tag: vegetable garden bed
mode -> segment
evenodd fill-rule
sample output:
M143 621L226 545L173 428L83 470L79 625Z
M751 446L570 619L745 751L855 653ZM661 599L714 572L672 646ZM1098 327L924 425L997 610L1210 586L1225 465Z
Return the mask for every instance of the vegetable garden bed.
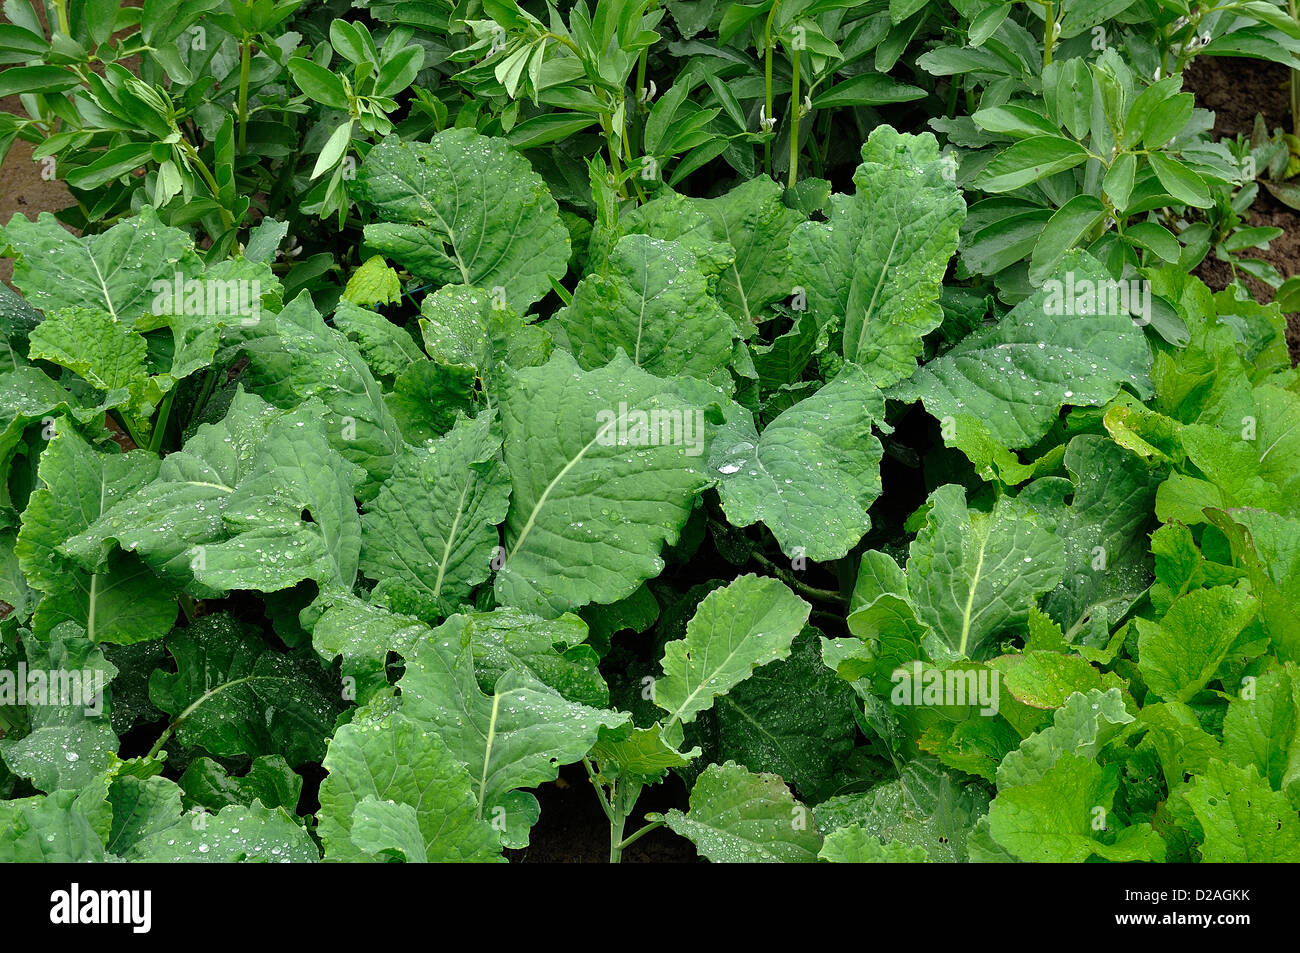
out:
M1300 22L1269 1L995 0L602 0L584 3L6 0L0 32L0 256L0 427L0 859L12 861L1253 861L1300 860L1300 380L1295 369L1299 210Z

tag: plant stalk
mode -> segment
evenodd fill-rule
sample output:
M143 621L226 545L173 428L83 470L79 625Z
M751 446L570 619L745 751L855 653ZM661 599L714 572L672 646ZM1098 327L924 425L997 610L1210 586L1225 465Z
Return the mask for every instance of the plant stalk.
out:
M238 148L241 155L246 153L247 145L248 105L248 97L251 67L251 55L252 37L246 33L242 37L240 48L241 53L240 68L240 77L238 93Z
M779 0L772 0L772 5L765 23L764 34L765 61L764 66L765 88L765 107L764 118L770 122L773 118L773 45L771 35L772 26L779 4ZM764 160L767 173L770 177L772 173L771 142L770 136L764 143Z
M792 49L793 63L791 109L791 113L789 133L789 155L788 188L793 189L797 183L798 158L799 154L799 135L802 106L800 95L800 81L801 51L797 49Z

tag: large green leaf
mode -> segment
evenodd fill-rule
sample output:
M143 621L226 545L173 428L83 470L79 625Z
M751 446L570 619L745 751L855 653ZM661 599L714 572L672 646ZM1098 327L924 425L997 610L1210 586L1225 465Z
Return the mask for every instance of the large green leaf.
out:
M576 762L588 754L602 726L615 727L628 722L627 714L592 708L569 701L529 673L512 667L499 677L490 695L479 690L472 646L433 636L419 642L400 682L404 713L420 726L439 736L472 777L476 816L489 820L507 847L526 846L529 829L539 816L535 798L518 790L556 779L560 765Z
M393 474L367 506L362 521L361 571L378 582L374 596L381 600L386 589L399 586L442 614L469 598L472 588L488 578L499 541L497 525L505 519L511 484L500 459L500 437L492 432L493 415L486 413L472 420L461 418L447 436L422 448L408 448L397 461Z
M640 367L659 377L668 378L683 374L703 379L727 364L736 325L711 295L705 277L697 268L695 256L680 244L633 233L618 241L604 269L585 277L575 289L572 302L556 316L580 365L588 369L606 365L621 348Z
M508 303L521 313L550 291L550 282L564 276L570 254L568 233L560 220L556 203L526 159L501 140L482 136L468 128L456 128L437 133L429 143L408 142L393 134L371 149L359 171L355 186L358 199L381 219L364 229L367 245L394 259L421 278L443 284L458 282L490 289L501 286Z
M98 800L84 791L61 790L47 796L37 796L0 801L0 863L74 863L101 862L106 859L103 838L96 827L96 816L103 805L101 789Z
M693 204L711 219L715 237L732 245L735 253L734 260L724 268L718 283L718 301L741 323L742 329L766 319L766 308L775 301L793 294L787 250L791 234L804 217L783 204L781 187L764 175L743 182L724 194L712 199L696 200Z
M1254 681L1248 694L1244 693L1230 702L1223 724L1223 748L1226 759L1242 767L1254 766L1273 788L1291 794L1300 778L1300 704L1296 701L1300 691L1300 672L1294 664L1289 663L1283 667L1263 674Z
M714 862L810 862L816 859L823 841L807 809L797 802L779 777L769 774L753 774L740 765L729 762L722 765L710 765L696 782L691 794L689 812L671 810L662 817L668 827L694 843L701 854Z
M243 378L248 388L279 408L292 409L314 396L326 406L325 432L331 446L346 459L364 468L366 475L356 492L363 500L372 497L391 472L402 445L401 434L369 367L356 346L341 332L327 326L304 292L277 314L265 316L257 325L241 330L239 341L249 361Z
M822 663L820 641L815 629L806 628L792 645L789 658L765 665L716 700L714 707L717 731L714 739L721 756L710 760L734 760L753 771L774 773L784 778L806 801L817 802L832 793L835 773L852 748L857 734L852 688Z
M839 796L817 805L816 814L819 827L830 839L838 830L859 828L893 850L923 851L926 858L935 862L959 862L967 858L967 838L975 824L987 811L989 797L977 787L960 783L955 777L925 760L911 762L905 766L897 779L879 783L866 792Z
M155 479L128 494L117 494L121 501L63 548L85 565L96 567L106 559L114 540L125 550L138 553L152 569L182 585L195 581L201 592L219 594L235 588L274 592L306 579L350 588L356 578L362 530L353 498L352 467L327 443L325 407L313 399L291 413L279 412L254 395L239 392L222 423L201 425L180 451L166 456Z
M508 607L500 607L490 612L471 612L453 616L435 630L434 638L451 639L462 647L469 645L473 651L476 675L481 689L489 692L507 670L516 670L533 676L572 702L600 708L609 706L609 690L598 668L599 658L592 647L586 644L589 629L579 617L567 613L555 619L545 619Z
M1141 328L1117 305L1119 294L1095 293L1118 286L1094 258L1077 250L1067 255L1059 284L1046 286L1019 304L995 325L976 331L888 392L889 397L907 401L921 399L929 413L940 420L966 414L978 418L1004 448L1029 447L1048 432L1063 406L1100 406L1111 400L1126 385L1143 397L1150 395L1151 351ZM1074 300L1067 300L1070 289L1078 289ZM1095 289L1090 298L1083 293L1084 288Z
M29 732L24 737L0 739L0 756L14 773L27 778L39 789L51 793L59 789L79 790L111 765L119 741L112 728L107 704L108 686L117 671L77 625L66 621L55 628L46 641L27 639L28 701ZM30 676L38 672L45 677L34 684ZM44 694L32 697L33 689Z
M318 828L327 861L359 861L376 859L375 838L360 837L355 829L358 807L371 798L408 808L413 814L423 860L452 862L500 860L500 836L482 816L469 771L437 733L426 729L402 714L390 714L381 718L364 717L340 728L331 741L323 765L329 773L321 786Z
M1035 511L1055 523L1056 533L1065 545L1065 575L1060 585L1045 597L1044 606L1071 638L1092 619L1105 613L1105 620L1119 620L1148 586L1151 574L1147 529L1151 521L1156 489L1166 475L1151 469L1137 456L1109 440L1095 435L1080 435L1069 442L1063 460L1071 479L1042 478L1021 493L1021 498L1035 503ZM1068 507L1063 501L1067 494L1071 498Z
M809 617L811 607L776 579L743 575L728 586L709 593L699 605L686 628L686 638L665 645L662 677L655 682L654 702L668 714L667 722L688 723L713 705L715 699L749 677L755 668L790 655L790 647Z
M146 206L136 215L97 235L75 237L48 212L43 212L34 223L19 213L0 232L0 242L9 244L19 253L14 268L14 282L32 306L49 313L68 308L92 308L102 310L129 327L153 308L155 281L171 283L176 272L192 268L192 241L185 231L161 225L153 209Z
M363 705L374 692L387 686L387 662L390 651L407 656L418 639L431 630L415 617L391 612L385 608L365 602L349 593L332 592L322 596L317 605L321 612L312 629L312 643L317 652L328 661L341 656L341 670L345 686L355 689L355 700Z
M790 238L791 273L795 283L806 290L808 304L822 326L842 320L844 359L864 365L872 382L882 387L910 377L922 352L922 338L941 324L940 285L956 246L959 229L965 218L965 203L933 136L901 134L887 126L876 126L862 150L863 162L854 174L855 195L833 195L829 222L802 224Z
M863 369L850 366L819 391L784 411L758 434L747 419L715 439L709 463L720 476L720 493L725 513L732 524L743 527L762 520L769 527L788 556L827 561L845 556L872 525L867 509L881 492L879 465L884 450L870 428L884 417L884 400Z
M1064 572L1064 544L1022 502L1006 497L999 499L989 513L968 509L961 486L947 485L931 493L926 521L911 546L907 569L909 592L918 617L933 631L926 644L934 658L984 658L994 648L996 635L1025 625L1030 608L1039 595L1056 587Z
M1213 678L1243 629L1258 612L1259 603L1246 589L1227 586L1192 590L1175 601L1165 616L1157 623L1141 617L1136 620L1139 667L1147 684L1154 693L1167 700L1187 702Z
M1202 861L1209 863L1292 863L1300 861L1300 820L1285 796L1272 790L1254 767L1245 768L1212 760L1204 776L1196 777L1183 795L1204 831L1204 842L1200 849Z
M117 552L87 570L64 555L63 543L97 523L118 501L130 498L158 472L158 458L144 451L122 454L97 451L63 424L41 456L39 475L43 486L31 495L14 550L29 585L44 594L33 622L34 633L42 637L62 621L76 622L92 641L118 643L137 642L162 637L176 620L176 601L137 557Z
M1113 830L1112 804L1118 785L1118 766L1101 767L1095 762L1066 752L1036 781L999 791L988 812L988 830L994 842L1017 858L1025 861L1081 863L1094 856L1114 861L1164 861L1165 844L1146 822Z
M218 814L190 813L182 816L169 828L152 832L132 845L125 859L152 863L223 863L246 862L269 863L309 863L319 861L319 851L309 835L284 808L269 809L257 801L248 807L234 805L223 808Z
M707 484L703 412L682 401L673 385L648 375L620 353L605 369L583 372L566 352L557 351L546 365L521 371L501 400L505 461L511 474L512 494L506 525L505 561L494 580L498 600L549 617L591 602L611 603L631 594L645 580L657 576L664 566L659 551L664 543L674 543L691 510L695 495ZM636 431L637 413L668 426Z
M203 617L187 628L177 628L165 643L178 668L174 674L158 669L150 676L150 697L157 707L171 716L175 739L183 746L200 747L219 758L279 753L293 766L319 760L343 701L320 665L310 653L285 654L268 648L260 637L226 614Z

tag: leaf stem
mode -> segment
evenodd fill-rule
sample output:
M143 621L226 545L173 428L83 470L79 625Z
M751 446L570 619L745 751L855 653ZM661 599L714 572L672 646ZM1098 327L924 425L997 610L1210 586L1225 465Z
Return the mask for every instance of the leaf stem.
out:
M584 756L582 761L602 809L610 823L614 824L614 814L597 774L589 758Z
M163 399L154 431L149 442L148 449L154 453L159 453L172 405L177 385L174 384Z
M621 841L618 845L620 851L624 849L639 839L646 834L658 828L665 826L665 822L661 820L650 823L643 827L633 834Z
M755 562L775 575L792 588L809 598L834 604L841 607L845 606L847 602L839 592L817 588L804 583L787 570L773 562L761 553L754 550L751 555Z

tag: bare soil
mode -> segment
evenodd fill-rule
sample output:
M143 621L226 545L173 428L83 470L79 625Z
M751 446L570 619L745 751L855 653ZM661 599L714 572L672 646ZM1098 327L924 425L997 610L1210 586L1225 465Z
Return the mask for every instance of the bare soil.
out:
M47 180L42 177L42 164L32 161L33 145L18 139L0 166L0 224L8 223L14 214L21 213L34 220L42 210L54 212L73 204L70 194L62 182L56 179ZM0 98L0 111L18 115L25 115L17 96ZM0 280L9 281L12 276L12 258L0 259Z
M1250 136L1257 113L1262 115L1269 132L1279 128L1289 132L1291 123L1287 69L1281 65L1252 60L1203 56L1196 60L1186 74L1185 88L1195 93L1197 105L1215 112L1214 133L1218 137ZM1272 264L1285 278L1300 273L1300 213L1277 201L1267 190L1263 189L1247 217L1249 226L1284 228L1284 234L1265 249L1253 249L1249 254ZM1214 290L1220 290L1232 281L1232 268L1211 254L1194 272ZM1300 315L1289 313L1287 335L1293 362L1300 362ZM1264 302L1273 301L1273 290L1254 278L1246 277L1245 282L1257 299Z

